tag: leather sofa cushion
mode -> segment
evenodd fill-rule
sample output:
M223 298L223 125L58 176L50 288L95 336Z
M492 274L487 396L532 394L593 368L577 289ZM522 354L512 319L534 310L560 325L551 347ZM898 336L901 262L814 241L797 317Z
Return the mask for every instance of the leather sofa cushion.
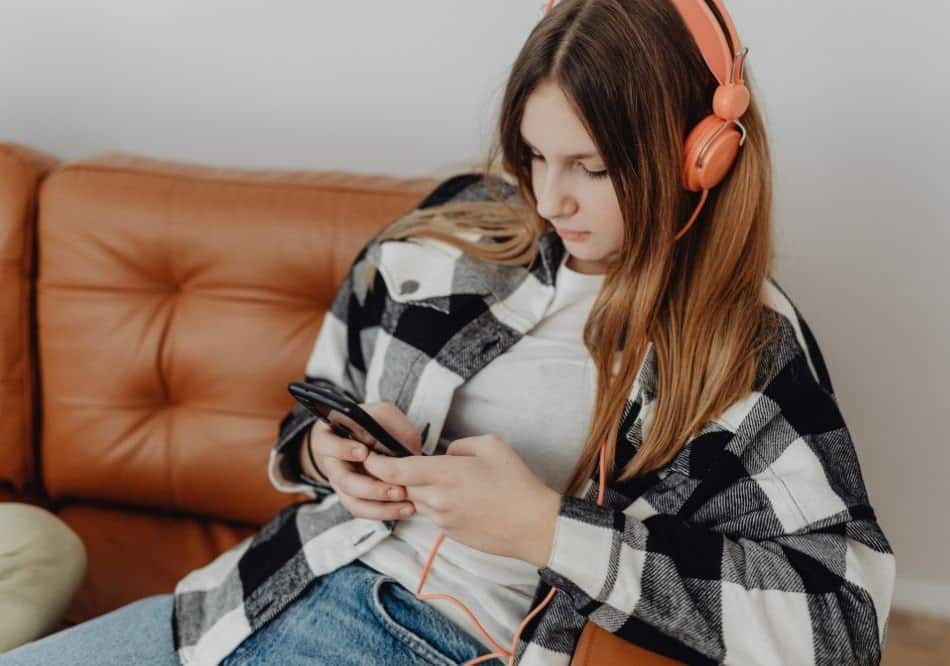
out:
M193 513L251 524L262 524L286 503L307 497L277 493L267 480L266 465L280 419L293 405L285 384L300 378L324 314L358 250L377 228L413 207L438 181L328 172L273 172L180 165L130 156L114 155L64 166L50 175L41 193L39 227L38 321L43 392L43 452L45 488L54 500L71 497Z
M131 511L100 505L72 505L61 510L58 515L84 542L88 555L87 571L79 591L65 615L68 622L78 623L150 595L173 592L176 582L193 569L203 566L231 547L257 531L257 527L228 524L217 521L154 511Z

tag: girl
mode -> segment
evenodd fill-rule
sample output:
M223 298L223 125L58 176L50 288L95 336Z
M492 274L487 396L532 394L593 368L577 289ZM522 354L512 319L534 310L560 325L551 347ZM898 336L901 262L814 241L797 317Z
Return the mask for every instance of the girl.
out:
M877 663L880 659L894 577L894 556L874 516L819 347L803 317L772 277L771 173L763 121L743 79L744 51L720 0L564 0L534 28L513 65L501 109L498 143L482 172L447 179L411 213L386 226L360 250L325 319L306 368L306 381L348 395L421 456L390 458L371 451L372 439L344 439L300 407L283 418L268 470L274 485L287 492L307 491L315 500L287 507L256 535L180 581L173 596L152 597L12 653L0 663L366 664L459 663L568 664L581 632L593 628L687 663Z

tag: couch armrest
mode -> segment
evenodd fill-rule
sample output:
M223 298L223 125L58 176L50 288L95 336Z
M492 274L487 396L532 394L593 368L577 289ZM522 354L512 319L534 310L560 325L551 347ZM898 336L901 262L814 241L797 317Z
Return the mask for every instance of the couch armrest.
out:
M53 156L15 144L0 143L0 284L4 285L0 293L0 483L8 482L20 490L35 480L35 389L34 337L35 321L33 304L35 256L35 234L37 191L44 177L58 163Z

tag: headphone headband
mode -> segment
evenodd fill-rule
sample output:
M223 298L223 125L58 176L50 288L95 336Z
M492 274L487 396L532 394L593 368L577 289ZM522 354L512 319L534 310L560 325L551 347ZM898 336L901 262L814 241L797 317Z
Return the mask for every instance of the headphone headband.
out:
M721 85L733 82L743 82L741 71L741 59L739 72L733 72L734 63L742 56L743 48L731 17L720 0L711 0L717 8L728 30L735 52L730 54L729 43L716 16L705 0L672 0L673 4L680 13L698 46L708 67Z
M671 0L683 19L699 48L708 67L721 85L732 83L743 83L742 69L745 53L733 21L721 0L708 0L714 3L727 29L735 52L731 54L729 43L717 18L706 0ZM545 15L551 10L557 0L547 0Z

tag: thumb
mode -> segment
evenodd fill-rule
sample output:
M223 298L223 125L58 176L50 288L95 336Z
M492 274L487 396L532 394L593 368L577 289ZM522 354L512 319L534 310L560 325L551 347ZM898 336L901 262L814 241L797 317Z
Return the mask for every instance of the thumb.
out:
M452 441L446 449L446 455L467 455L472 456L477 455L479 448L476 441L479 437L468 437Z
M388 432L397 440L415 454L421 453L422 436L419 430L395 404L390 402L381 402L369 404L363 404L359 406L369 414Z

